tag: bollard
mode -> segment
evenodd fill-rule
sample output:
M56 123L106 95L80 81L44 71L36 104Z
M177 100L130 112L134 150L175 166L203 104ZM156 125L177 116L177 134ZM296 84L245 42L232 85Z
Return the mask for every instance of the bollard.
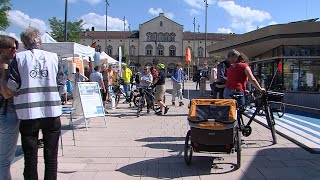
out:
M116 108L115 97L113 94L111 97L111 109L115 109Z

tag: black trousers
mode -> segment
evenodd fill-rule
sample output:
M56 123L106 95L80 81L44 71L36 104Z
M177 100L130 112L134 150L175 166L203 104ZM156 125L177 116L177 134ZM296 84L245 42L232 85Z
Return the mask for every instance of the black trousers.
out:
M57 164L58 146L59 138L61 130L61 124L60 117L52 117L48 118L44 118L31 120L21 120L20 124L20 128L22 148L24 153L25 166L24 167L24 180L38 180L37 164L38 162L38 141L39 129L41 129L43 134L44 150L45 174L44 180L57 180Z

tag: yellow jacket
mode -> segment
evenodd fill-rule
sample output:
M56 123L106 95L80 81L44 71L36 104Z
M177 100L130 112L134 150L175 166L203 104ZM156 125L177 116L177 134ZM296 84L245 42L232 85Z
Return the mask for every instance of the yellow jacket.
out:
M130 68L126 67L123 71L122 74L122 78L125 84L126 83L130 83L131 75L132 77L132 72Z

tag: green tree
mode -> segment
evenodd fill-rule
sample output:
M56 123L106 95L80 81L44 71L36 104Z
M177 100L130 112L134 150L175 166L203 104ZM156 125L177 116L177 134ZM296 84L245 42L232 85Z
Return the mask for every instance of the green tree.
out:
M78 20L80 21L72 22L67 22L67 41L70 42L80 42L81 38L81 33L85 30L82 28L83 24L83 20ZM60 20L59 21L56 17L52 17L54 18L49 19L50 26L51 30L52 30L51 35L56 41L60 42L64 42L64 21Z
M0 0L0 30L3 31L7 28L9 27L10 23L9 21L7 12L12 9L9 7L11 6L9 2L11 1L9 0Z

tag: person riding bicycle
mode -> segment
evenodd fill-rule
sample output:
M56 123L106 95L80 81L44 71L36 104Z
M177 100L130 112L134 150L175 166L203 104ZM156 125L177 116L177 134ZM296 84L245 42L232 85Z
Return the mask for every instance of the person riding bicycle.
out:
M257 90L261 91L265 91L265 89L261 87L253 75L251 70L249 66L246 62L247 58L243 53L239 53L241 54L236 58L230 58L231 66L228 70L227 75L227 79L226 86L224 90L224 94L223 94L225 99L229 99L233 97L230 96L235 93L242 94L243 96L241 100L241 104L245 104L245 99L244 94L246 90L246 85L248 81L248 79Z
M153 77L150 71L150 67L145 65L144 70L140 75L140 87L143 88L140 93L141 93L142 96L145 92L147 104L147 113L149 113L151 108L152 98L152 90L151 86L153 81Z

